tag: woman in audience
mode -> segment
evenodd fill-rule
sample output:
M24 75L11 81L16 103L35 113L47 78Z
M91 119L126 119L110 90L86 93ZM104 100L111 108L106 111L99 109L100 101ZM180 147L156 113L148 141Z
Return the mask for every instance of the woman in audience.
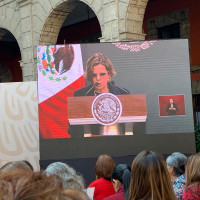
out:
M183 194L183 200L199 200L200 198L200 153L198 153L189 157L186 166L186 188Z
M178 152L176 152L167 157L166 161L168 169L171 179L173 183L173 188L178 200L182 200L183 190L184 192L185 186L185 181L186 183L185 176L185 166L187 161L187 157L183 154Z
M116 193L114 189L113 185L111 181L111 176L112 170L115 165L115 163L113 159L108 155L103 154L105 155L100 155L96 163L96 164L95 168L96 180L89 185L89 187L93 187L95 188L94 193L94 200L101 200L107 197Z
M124 164L119 164L113 168L112 175L112 179L114 187L114 188L117 193L106 198L103 200L128 200L128 196L129 192L128 193L130 183L131 175L131 169L128 165Z
M83 191L77 189L67 188L69 189L65 189L63 193L64 199L65 200L90 200L90 199L87 194Z
M9 162L0 168L0 174L2 173L11 172L17 170L23 170L31 172L33 171L31 167L26 162L22 161L11 161L13 162Z
M54 175L47 177L46 177L45 173L41 172L32 172L15 170L11 172L7 173L0 174L0 199L3 200L64 200L64 196L63 192L62 181L59 177Z
M33 172L34 170L34 169L32 165L29 161L25 160L22 160L22 162L23 162L29 166L30 167Z
M131 178L129 194L129 200L174 200L177 198L176 197L173 190L166 164L164 160L161 155L160 155L155 152L145 150L141 152L137 155L133 161L131 171Z
M66 164L61 162L54 162L47 167L45 171L47 176L53 175L57 175L58 176L62 179L63 183L63 185L64 189L69 188L70 188L81 190L85 190L84 181L81 175L78 174L73 168Z

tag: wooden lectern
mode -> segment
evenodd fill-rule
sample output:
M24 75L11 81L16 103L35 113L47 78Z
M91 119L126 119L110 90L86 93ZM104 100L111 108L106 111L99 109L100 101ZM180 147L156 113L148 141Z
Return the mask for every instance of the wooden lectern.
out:
M135 122L146 122L147 115L146 102L146 95L144 94L132 94L128 95L116 95L119 99L122 105L122 113L117 123L125 123L126 128L125 135L131 135L133 134L132 130L134 126L129 126L132 125L134 121ZM97 121L93 118L91 106L96 96L86 96L82 97L68 97L68 117L70 125L80 125L97 124ZM87 132L86 135L88 134Z

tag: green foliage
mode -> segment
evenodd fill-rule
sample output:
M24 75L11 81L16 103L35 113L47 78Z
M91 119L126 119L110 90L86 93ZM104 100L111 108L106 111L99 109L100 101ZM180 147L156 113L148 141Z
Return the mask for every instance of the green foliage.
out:
M195 124L194 128L195 126L195 132L196 146L197 152L200 152L200 122L199 124Z
M51 59L51 56L49 54L49 50L50 46L47 46L46 51L47 58L47 62L50 63Z
M51 56L49 55L47 55L47 60L50 64L51 58Z
M54 79L58 82L60 82L61 79L59 78Z
M63 80L66 80L67 78L68 77L63 77Z
M43 76L47 76L45 75L47 74L45 70L42 70L42 71Z
M40 58L38 56L37 58L37 64L41 63L40 62Z
M52 81L53 79L52 75L51 77L50 75L49 80Z
M47 46L46 49L46 53L48 56L49 52L49 46Z
M52 65L48 63L47 66L51 69L52 69Z

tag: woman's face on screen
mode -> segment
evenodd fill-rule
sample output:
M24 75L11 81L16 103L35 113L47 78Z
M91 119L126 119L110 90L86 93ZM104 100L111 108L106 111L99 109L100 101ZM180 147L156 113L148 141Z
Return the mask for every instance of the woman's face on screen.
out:
M101 64L97 64L99 65L93 66L93 72L92 79L95 90L95 91L100 93L109 92L108 89L108 88L107 84L110 78L109 73L108 75L108 71L107 71L105 66Z

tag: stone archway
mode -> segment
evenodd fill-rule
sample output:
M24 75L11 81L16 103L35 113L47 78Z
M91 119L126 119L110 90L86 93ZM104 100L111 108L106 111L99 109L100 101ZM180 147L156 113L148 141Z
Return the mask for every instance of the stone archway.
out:
M9 7L1 7L0 9L0 13L3 13L0 16L0 28L3 28L9 31L15 38L19 46L20 52L22 52L21 32L20 18L18 13L13 9Z
M12 33L6 29L0 27L0 82L21 82L22 80L22 69L21 69L19 61L21 60L21 54L18 43Z
M22 70L19 62L21 59L20 37L20 23L19 18L16 12L12 9L8 7L3 7L0 9L0 13L3 13L0 17L0 82L21 82L22 80Z
M128 6L126 14L125 25L125 32L121 34L121 40L143 40L145 39L145 35L142 28L144 15L148 0L130 0Z
M60 30L64 21L69 14L78 4L79 0L75 0L71 1L72 0L64 1L65 2L61 1L58 0L57 3L53 9L51 10L49 15L43 26L39 40L39 45L45 45L52 44L56 44L57 38ZM97 8L94 10L93 8L94 13L97 10L99 15L101 15L101 11L100 13L99 10L102 8L99 6L94 7ZM86 4L91 8L91 5L86 1L80 1ZM99 16L95 15L97 16L97 19ZM100 20L99 23L101 24Z
M0 14L1 12L0 19L0 29L2 34L3 32L3 35L1 35L0 41L2 41L5 33L6 34L12 35L13 44L8 43L8 45L4 44L0 46L0 47L5 49L6 51L2 51L5 53L7 51L7 55L9 55L9 57L4 57L3 62L8 68L12 73L12 80L10 78L10 73L11 72L7 73L8 77L9 81L16 81L14 82L22 81L22 70L19 63L23 56L22 52L23 46L21 30L21 25L19 12L18 12L10 6L5 6L0 8ZM18 57L17 56L15 51L17 51ZM12 60L13 58L13 62L12 64Z

